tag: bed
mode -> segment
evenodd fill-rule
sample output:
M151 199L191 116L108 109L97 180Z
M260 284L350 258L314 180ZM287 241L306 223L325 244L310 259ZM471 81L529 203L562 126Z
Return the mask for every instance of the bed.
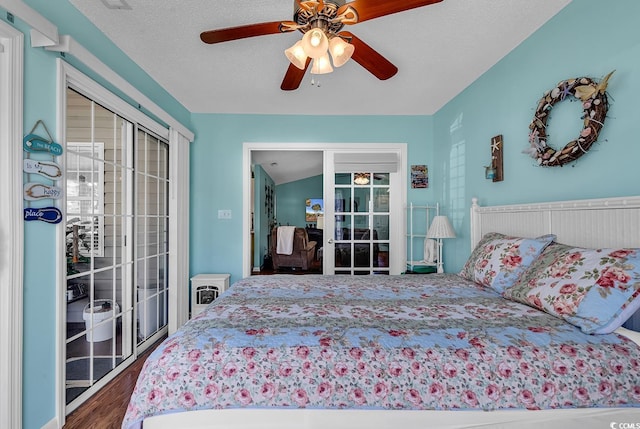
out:
M537 427L550 424L564 427L633 427L640 422L640 351L638 335L619 326L638 309L640 255L633 249L640 248L640 198L609 199L481 208L474 199L471 211L472 254L460 274L380 276L254 276L240 281L156 349L144 365L123 421L123 428L318 428L322 427L377 428L402 425L407 428L438 427Z

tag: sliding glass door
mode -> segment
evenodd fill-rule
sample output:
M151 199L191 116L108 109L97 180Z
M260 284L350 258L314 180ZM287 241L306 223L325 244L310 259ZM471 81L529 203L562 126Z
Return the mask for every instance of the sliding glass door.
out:
M126 243L132 228L133 211L131 196L133 188L132 173L133 124L75 91L67 89L67 141L65 153L66 237L65 248L66 260L66 403L70 404L77 398L82 401L88 390L133 353L133 340L131 333L133 322L131 282L134 266L132 243Z
M167 294L168 228L168 144L129 120L73 89L66 88L66 144L64 156L66 213L65 253L66 257L66 295L65 386L67 411L71 411L89 397L123 365L135 358L136 348L166 327L168 308Z

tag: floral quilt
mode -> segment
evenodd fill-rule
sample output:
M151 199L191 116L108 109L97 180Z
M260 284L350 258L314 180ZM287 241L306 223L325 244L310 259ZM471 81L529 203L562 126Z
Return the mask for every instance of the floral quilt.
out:
M150 355L139 377L122 425L124 429L139 428L144 418L158 414L212 408L277 408L462 410L535 409L586 407L640 407L640 347L618 334L588 335L569 323L531 307L501 298L496 292L452 274L390 276L254 276L240 281L170 337Z

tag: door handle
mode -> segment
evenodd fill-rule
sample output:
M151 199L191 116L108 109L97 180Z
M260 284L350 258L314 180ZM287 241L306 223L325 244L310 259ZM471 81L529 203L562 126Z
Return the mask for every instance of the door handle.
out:
M331 244L335 241L331 238L329 238L327 241L327 243Z

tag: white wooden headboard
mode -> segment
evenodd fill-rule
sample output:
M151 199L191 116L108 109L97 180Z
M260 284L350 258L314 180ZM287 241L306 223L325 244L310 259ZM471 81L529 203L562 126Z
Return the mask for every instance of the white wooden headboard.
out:
M546 234L557 234L556 242L590 248L613 247L627 247L640 248L640 196L581 200L526 204L480 207L477 198L473 198L471 210L471 248L472 250L485 233L494 232L523 237L534 237Z

